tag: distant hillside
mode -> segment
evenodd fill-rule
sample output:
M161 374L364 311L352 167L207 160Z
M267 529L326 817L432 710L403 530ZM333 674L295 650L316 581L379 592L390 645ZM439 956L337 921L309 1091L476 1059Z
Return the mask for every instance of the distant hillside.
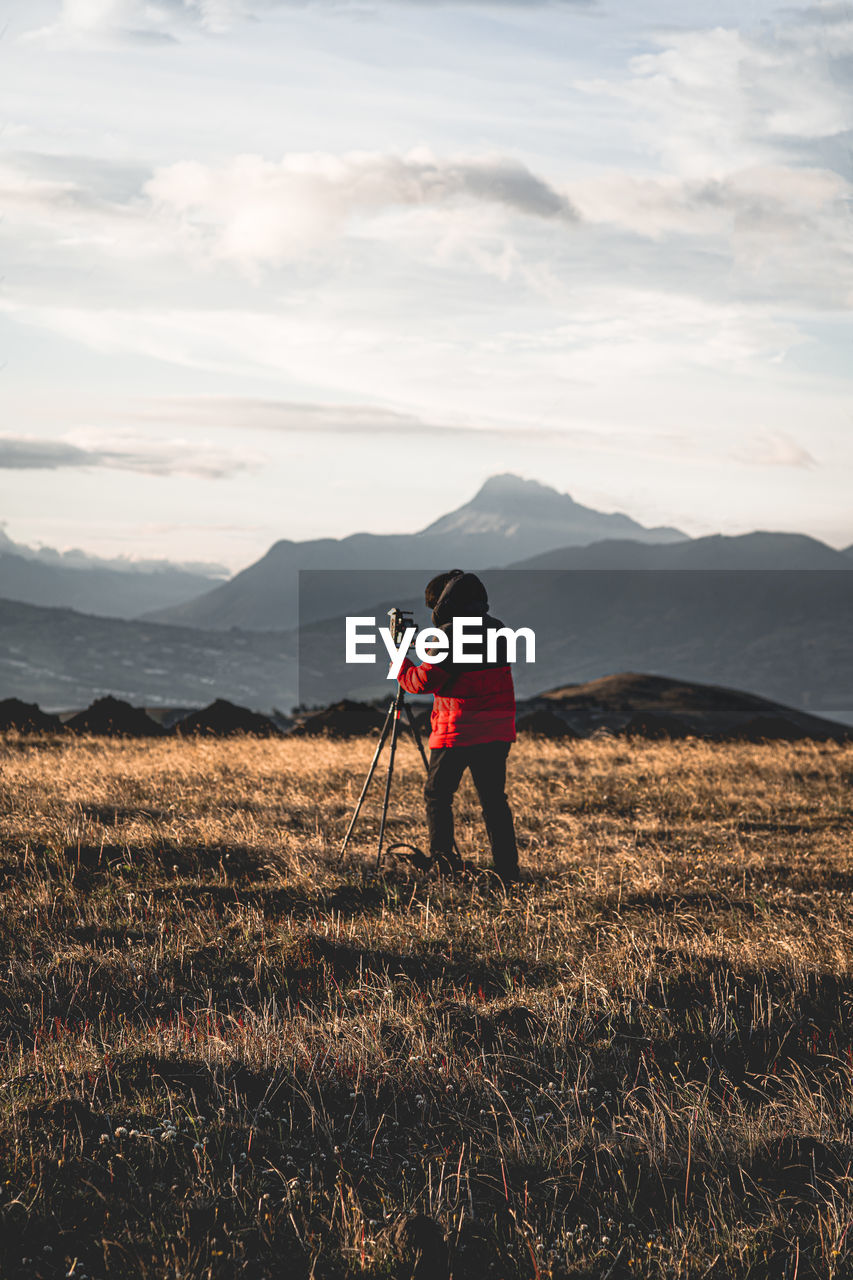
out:
M189 568L164 562L140 565L129 562L99 560L81 553L61 553L44 548L32 549L13 542L0 529L0 597L47 607L71 607L86 613L119 618L131 618L150 611L175 605L206 592L224 577L224 571L211 566Z
M647 529L625 515L597 513L549 487L512 476L499 476L487 481L472 501L418 533L394 535L356 534L339 540L279 541L259 561L200 598L178 606L150 613L151 620L214 629L242 626L257 630L284 629L296 625L299 570L421 570L424 578L452 566L484 569L571 544L580 544L617 534L647 541L669 541L686 537L674 529ZM304 623L358 607L358 589L348 597L343 573L325 595L325 584L311 584L299 602L299 620Z
M737 536L714 535L668 545L644 545L634 541L608 540L585 547L565 547L532 557L509 566L514 569L542 570L601 569L759 570L851 570L851 558L808 536L788 533L756 532Z
M493 612L511 627L532 627L536 635L536 664L516 666L514 677L518 691L526 698L570 680L580 682L618 671L632 670L752 690L766 697L815 710L853 708L853 577L851 571L703 569L674 572L666 567L636 570L588 567L588 571L496 569L483 574ZM385 687L381 665L345 666L343 609L338 617L301 627L300 693L302 700L317 703L344 696L364 696L370 687ZM407 576L411 588L394 598L376 592L380 575L364 574L357 613L380 617L392 602L413 610L417 626L429 622L417 573ZM352 573L345 586L351 597L361 576ZM597 546L578 556L598 554Z
M219 696L259 710L291 707L296 700L295 637L235 631L219 635L160 625L89 616L69 609L48 609L0 599L0 699L15 696L53 710L85 707L95 698L109 693L135 704L205 706Z
M792 724L805 735L817 737L847 737L853 730L787 705L753 694L730 688L631 672L627 672L548 691L540 700L555 708L574 727L587 734L598 726L619 730L627 719L649 715L679 722L696 735L728 734L759 719L766 723L776 719Z

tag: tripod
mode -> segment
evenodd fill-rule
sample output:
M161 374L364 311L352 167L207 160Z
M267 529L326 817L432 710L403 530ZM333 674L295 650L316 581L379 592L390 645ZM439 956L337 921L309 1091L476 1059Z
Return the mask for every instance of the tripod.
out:
M380 756L390 732L390 748L380 824L376 860L376 871L380 869L396 749L398 739L401 713L405 712L407 723L419 751L425 768L429 767L425 749L402 688L398 684L396 693L390 704L378 743L340 851L339 862L342 861L379 761Z

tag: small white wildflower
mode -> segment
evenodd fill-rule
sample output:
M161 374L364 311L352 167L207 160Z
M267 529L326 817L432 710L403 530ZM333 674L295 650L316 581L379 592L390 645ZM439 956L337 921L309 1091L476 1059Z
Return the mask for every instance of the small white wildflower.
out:
M121 1138L128 1137L128 1131L126 1127L122 1126L118 1126L115 1130L115 1136Z
M100 1136L99 1141L101 1145L105 1145L111 1142L111 1137L109 1133L102 1133Z
M137 1139L142 1136L139 1130L134 1128L129 1131L129 1137L133 1139Z

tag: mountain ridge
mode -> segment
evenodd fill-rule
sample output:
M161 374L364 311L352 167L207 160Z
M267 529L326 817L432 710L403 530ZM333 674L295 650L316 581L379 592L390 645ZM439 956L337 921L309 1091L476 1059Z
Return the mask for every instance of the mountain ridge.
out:
M30 558L3 551L0 546L0 597L45 607L71 607L99 616L130 619L154 610L170 607L209 590L215 579L170 565L143 570L129 570L94 567L79 567Z
M611 515L587 508L549 486L506 473L487 480L470 501L415 534L355 533L341 539L277 540L263 556L223 584L184 604L146 613L145 620L217 630L239 625L255 630L281 630L307 620L324 616L321 601L298 596L299 574L306 570L421 570L429 576L458 563L479 572L568 544L579 545L596 541L607 532L624 534L627 528L637 541L682 541L688 536L670 528L651 530L619 512ZM347 601L338 594L338 605Z
M647 527L621 512L602 512L577 502L567 493L560 493L555 487L520 477L512 473L501 473L488 478L471 500L426 526L420 533L426 536L451 533L502 533L509 538L514 535L520 522L534 515L542 523L545 516L575 531L588 541L599 540L595 535L606 531L612 534L630 532L644 540L661 541L682 540L688 537L681 531L669 526Z
M769 531L755 531L747 534L733 535L715 534L671 544L645 544L623 539L604 540L584 547L564 547L513 563L506 568L521 570L615 569L626 570L663 569L706 570L819 570L850 571L853 558L808 535Z

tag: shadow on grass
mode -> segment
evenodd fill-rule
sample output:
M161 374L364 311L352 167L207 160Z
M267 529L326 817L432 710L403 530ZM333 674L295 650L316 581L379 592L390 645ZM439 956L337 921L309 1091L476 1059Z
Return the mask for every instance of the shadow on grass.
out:
M523 1101L531 1086L511 1065L495 1082L508 1115L493 1119L494 1087L480 1082L449 1093L433 1070L401 1068L396 1075L360 1070L348 1057L325 1052L277 1071L124 1051L95 1080L69 1077L67 1086L81 1095L32 1105L17 1114L17 1134L31 1150L26 1172L40 1190L29 1215L4 1206L0 1264L3 1276L33 1275L18 1265L48 1243L60 1254L80 1257L90 1274L101 1274L100 1243L105 1236L142 1263L132 1274L156 1271L157 1248L167 1242L181 1254L192 1245L222 1276L246 1267L254 1277L307 1276L310 1257L296 1237L313 1242L314 1278L350 1276L340 1204L357 1202L365 1216L380 1219L386 1206L409 1210L425 1203L434 1169L447 1162L460 1176L448 1181L443 1212L452 1217L462 1205L473 1208L475 1223L449 1238L453 1274L476 1277L530 1277L531 1271L516 1228L522 1215L528 1232L568 1230L572 1267L554 1276L619 1276L620 1249L635 1251L673 1215L713 1224L724 1213L733 1227L763 1231L751 1276L786 1276L802 1243L798 1276L825 1275L816 1207L849 1200L850 1150L846 1142L767 1132L748 1141L733 1129L707 1149L697 1133L689 1160L678 1141L657 1149L621 1123L592 1127L575 1122L576 1137L566 1135L565 1114L573 1115L570 1096L540 1102L544 1115L526 1118ZM168 1141L156 1116L173 1116L179 1128ZM389 1265L381 1274L408 1280L416 1273ZM616 1094L612 1110L617 1115L625 1096Z

